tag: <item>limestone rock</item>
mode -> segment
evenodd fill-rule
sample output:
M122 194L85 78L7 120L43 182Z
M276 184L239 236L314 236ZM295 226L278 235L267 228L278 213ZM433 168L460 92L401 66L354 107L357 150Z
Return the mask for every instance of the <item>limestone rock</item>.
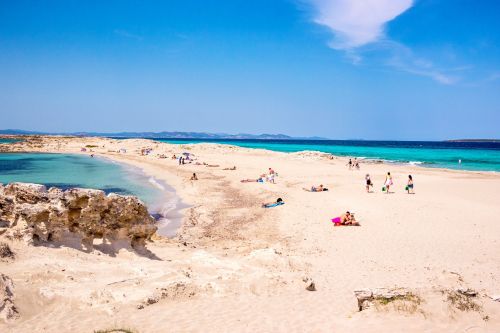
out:
M359 312L368 308L372 305L374 301L379 300L383 300L388 301L396 299L407 296L411 294L408 290L401 288L390 289L386 288L378 288L374 289L365 289L353 291L357 299Z
M459 288L455 291L465 296L472 297L476 297L478 294L478 292L472 289L466 288Z
M312 281L306 286L306 290L311 291L316 291L315 283Z
M0 243L0 259L12 259L14 258L14 254L7 243L1 242Z
M14 304L14 288L12 280L7 276L0 273L0 318L6 321L10 321L15 319L19 317L19 313Z
M11 238L22 238L26 243L30 244L40 241L45 242L62 241L68 233L79 236L83 245L88 249L92 248L93 239L99 238L111 241L128 239L133 247L143 246L156 231L155 221L153 217L149 215L147 208L139 199L133 196L125 196L114 194L105 195L104 191L87 189L70 189L65 191L55 188L46 189L43 185L19 183L12 183L5 186L0 186L0 231L6 227Z

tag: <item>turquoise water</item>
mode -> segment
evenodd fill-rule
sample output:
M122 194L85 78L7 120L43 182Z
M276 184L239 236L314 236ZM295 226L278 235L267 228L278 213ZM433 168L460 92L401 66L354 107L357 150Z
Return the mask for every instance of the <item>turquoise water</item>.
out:
M455 169L485 171L500 171L500 143L490 142L417 142L383 141L312 140L233 140L192 140L170 139L156 139L159 141L177 144L188 144L205 142L227 144L249 148L258 148L281 152L316 151L342 156L355 157L399 163L406 163L423 166Z
M0 144L6 144L21 141L17 139L12 139L0 138Z
M43 184L48 187L53 186L64 189L76 187L100 189L108 193L112 192L119 194L133 195L137 196L147 204L151 211L156 209L164 194L159 184L139 171L113 162L109 160L96 157L92 158L86 155L66 154L26 153L0 153L0 183L23 182Z

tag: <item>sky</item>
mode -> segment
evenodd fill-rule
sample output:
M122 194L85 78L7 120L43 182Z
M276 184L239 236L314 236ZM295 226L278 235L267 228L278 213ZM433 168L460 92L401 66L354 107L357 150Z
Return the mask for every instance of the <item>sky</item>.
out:
M500 0L246 0L92 1L49 1L0 0L0 130L9 128L56 132L91 131L107 132L128 131L191 131L221 133L280 133L296 136L319 136L334 139L412 140L437 140L463 138L500 138Z

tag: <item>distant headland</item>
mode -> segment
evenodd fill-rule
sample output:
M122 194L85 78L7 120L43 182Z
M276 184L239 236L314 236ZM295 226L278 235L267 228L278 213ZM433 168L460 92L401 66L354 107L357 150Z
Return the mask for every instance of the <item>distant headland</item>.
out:
M447 142L500 142L500 139L454 139L452 140L444 140Z
M257 134L259 135L242 133L238 134L216 133L194 132L182 132L178 131L170 132L166 131L158 132L117 132L113 133L97 132L64 132L59 133L51 132L29 131L14 129L7 129L3 130L0 130L0 135L67 135L76 136L99 137L132 138L164 138L187 139L220 139L235 140L242 139L265 140L329 140L321 137L294 137L282 134Z

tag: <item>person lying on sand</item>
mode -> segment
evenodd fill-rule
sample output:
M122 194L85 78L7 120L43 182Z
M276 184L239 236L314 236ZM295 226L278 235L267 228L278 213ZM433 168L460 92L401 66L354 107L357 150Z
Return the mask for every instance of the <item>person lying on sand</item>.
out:
M216 164L212 165L214 164L206 164L206 167L219 167L219 165L214 165Z
M236 170L236 166L234 166L230 168L225 168L222 170Z
M339 226L344 225L344 226L348 225L355 226L359 226L359 224L356 220L353 213L350 213L348 210L346 213L341 215L341 216L334 218L331 220L334 224L335 226Z
M196 173L193 173L192 178L191 176L190 180L198 180Z
M303 190L310 192L317 192L328 191L328 188L325 188L322 184L318 186L313 186L309 189L307 188L303 188Z
M264 179L261 177L257 178L259 179L245 179L241 180L242 183L253 182L264 182Z
M284 200L283 202L282 198L278 198L275 202L265 203L262 204L262 207L265 208L269 208L279 206L284 204Z

